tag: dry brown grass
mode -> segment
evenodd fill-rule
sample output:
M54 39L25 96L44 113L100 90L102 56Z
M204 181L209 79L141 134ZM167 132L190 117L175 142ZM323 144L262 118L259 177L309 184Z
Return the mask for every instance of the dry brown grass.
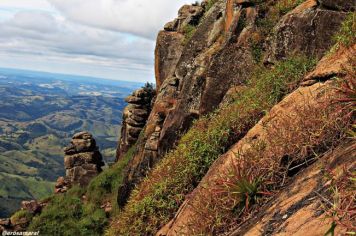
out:
M252 141L250 148L236 155L236 158L227 173L222 173L213 184L206 187L202 192L197 194L200 201L194 201L193 205L195 214L199 217L192 217L190 224L190 229L193 233L202 234L216 234L228 231L232 225L236 226L250 218L272 195L284 187L294 175L314 162L324 153L338 145L346 137L346 133L352 121L349 116L345 116L350 110L343 104L332 104L333 98L325 95L318 95L324 97L323 102L310 104L306 102L303 106L298 106L293 114L286 114L265 124L266 134L267 139ZM209 194L205 193L208 188Z

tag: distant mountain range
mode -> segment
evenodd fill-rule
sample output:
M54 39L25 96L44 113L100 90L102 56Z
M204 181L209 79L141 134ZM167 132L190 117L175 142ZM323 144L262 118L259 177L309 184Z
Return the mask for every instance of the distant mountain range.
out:
M76 132L85 130L91 132L95 137L105 160L110 162L115 156L116 145L119 137L122 111L125 106L124 98L134 90L142 86L142 84L122 81L116 81L87 77L0 68L0 183L0 217L7 216L19 207L20 201L28 199L40 199L53 192L53 183L57 177L64 174L63 161L63 149L70 141L71 136Z

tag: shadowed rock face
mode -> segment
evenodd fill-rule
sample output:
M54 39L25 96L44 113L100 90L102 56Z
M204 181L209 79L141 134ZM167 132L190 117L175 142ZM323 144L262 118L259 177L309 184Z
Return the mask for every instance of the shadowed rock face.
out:
M86 186L90 181L94 177L99 174L102 170L101 168L104 164L102 157L96 144L95 140L91 134L87 132L81 132L74 135L71 142L69 146L65 148L64 153L65 151L64 163L66 171L66 176L58 178L57 183L55 187L55 193L61 193L66 192L70 186L75 185Z

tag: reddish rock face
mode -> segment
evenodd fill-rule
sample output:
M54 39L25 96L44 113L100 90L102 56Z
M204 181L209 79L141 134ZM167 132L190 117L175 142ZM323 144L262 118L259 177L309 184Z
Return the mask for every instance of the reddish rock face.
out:
M65 148L64 164L66 171L66 177L59 177L55 186L55 193L63 193L67 191L71 186L76 185L85 186L89 183L92 178L99 174L102 170L101 168L104 164L102 157L96 144L95 140L91 134L87 132L81 132L74 135L71 142L69 146Z

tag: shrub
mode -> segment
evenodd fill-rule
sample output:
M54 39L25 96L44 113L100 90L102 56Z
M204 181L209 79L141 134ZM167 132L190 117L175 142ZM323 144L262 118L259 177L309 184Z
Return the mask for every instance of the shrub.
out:
M305 73L313 67L315 61L300 57L296 57L279 63L273 68L269 69L262 67L258 68L248 84L249 88L242 93L237 95L235 102L209 115L198 120L188 132L181 139L176 150L170 152L143 182L136 188L122 214L120 214L109 233L114 235L139 234L143 232L147 234L153 234L161 227L171 219L186 195L194 189L205 174L214 160L221 154L225 152L229 146L243 136L261 117L267 111L287 93L294 89Z
M344 229L348 230L350 235L354 234L356 230L356 216L354 206L355 201L356 197L355 191L356 181L356 172L351 170L356 166L350 166L348 167L344 166L341 174L329 171L327 177L331 183L328 191L331 196L331 200L324 199L325 204L324 209L327 213L333 220L331 227L325 235L329 234L334 235L334 231L337 225Z
M82 235L81 232L80 226L78 222L83 215L83 205L81 199L77 196L75 196L70 193L67 193L62 195L58 195L52 198L50 203L43 211L39 216L35 216L32 221L30 225L29 230L37 231L41 231L41 234L57 236L66 235Z
M87 189L86 195L88 199L88 201L97 204L102 204L105 199L110 198L114 199L117 195L118 187L122 184L123 178L123 171L126 166L128 162L132 157L135 147L131 147L121 160L116 163L110 168L106 170L101 173L91 181ZM116 203L116 200L112 202Z

